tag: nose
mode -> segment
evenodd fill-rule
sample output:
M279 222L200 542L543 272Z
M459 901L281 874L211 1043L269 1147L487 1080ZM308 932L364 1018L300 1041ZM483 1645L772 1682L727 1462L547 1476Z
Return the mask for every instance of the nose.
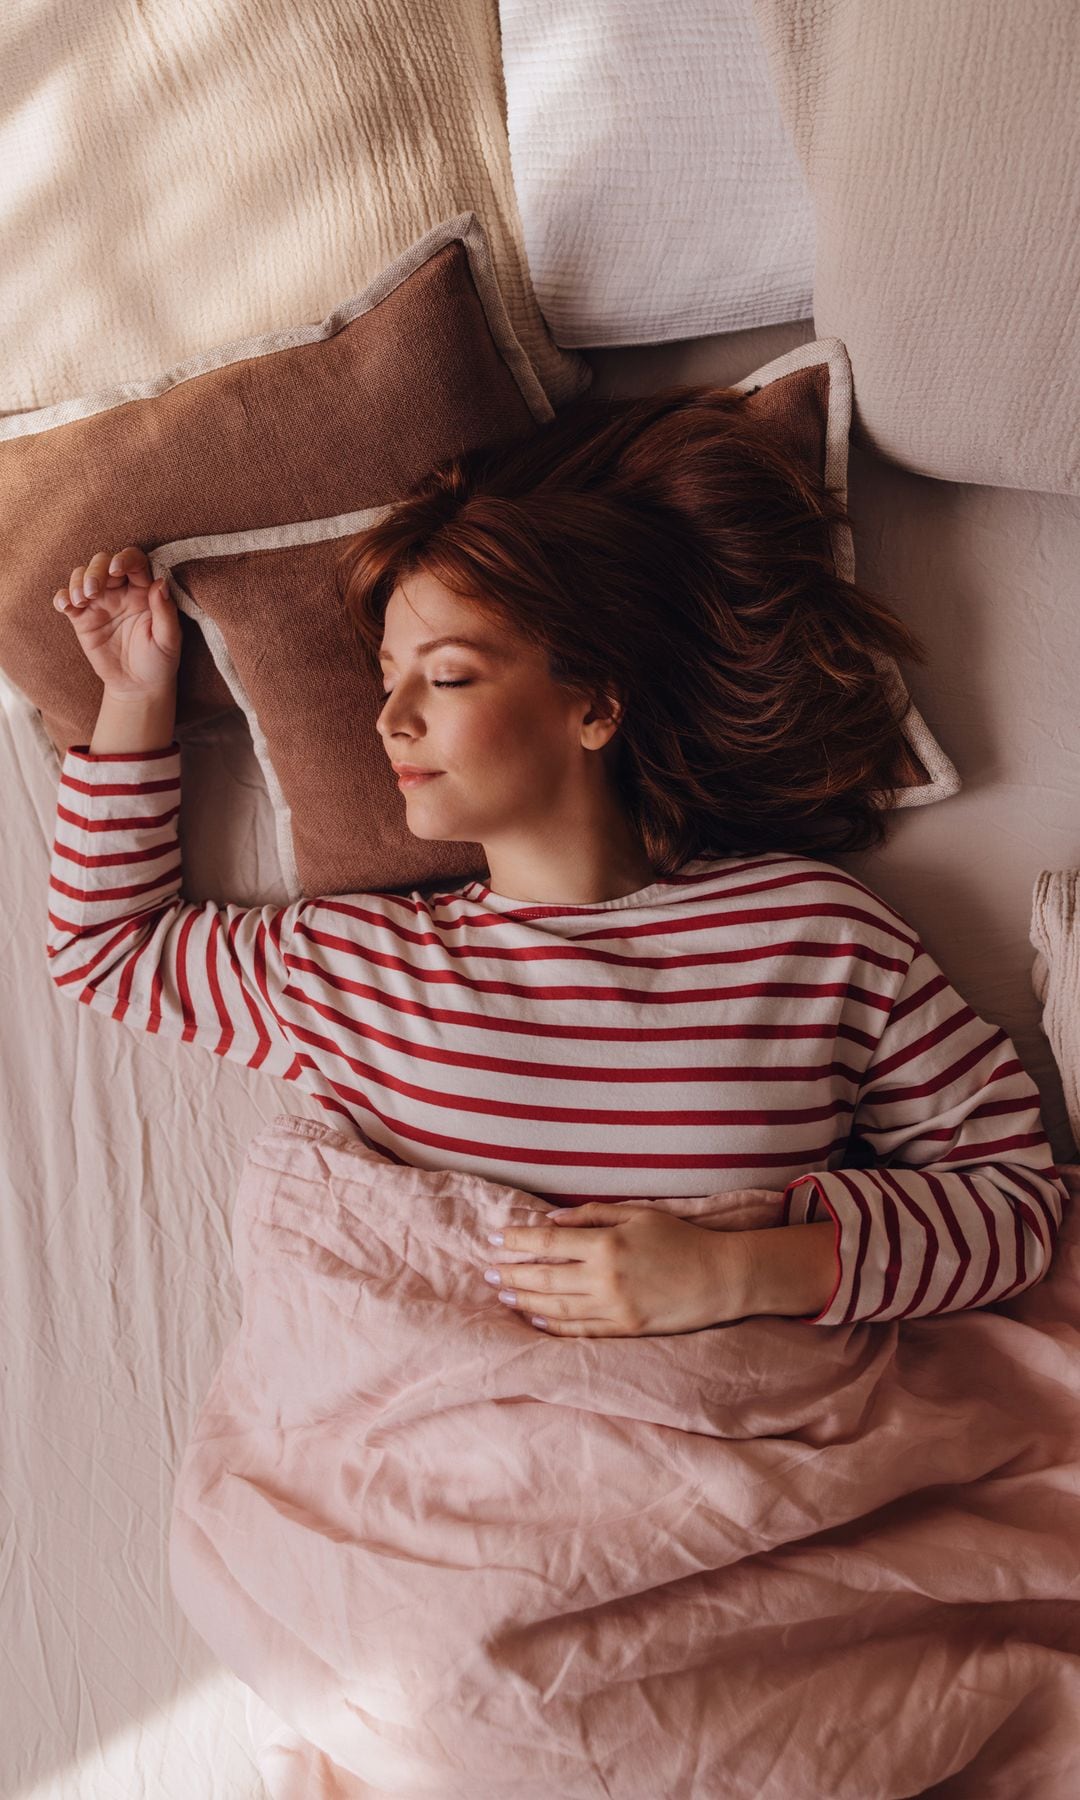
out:
M380 736L387 739L398 734L401 728L396 724L397 716L396 704L401 688L400 684L392 693L384 697L384 704L376 720L376 730ZM409 735L414 736L419 735L415 729Z

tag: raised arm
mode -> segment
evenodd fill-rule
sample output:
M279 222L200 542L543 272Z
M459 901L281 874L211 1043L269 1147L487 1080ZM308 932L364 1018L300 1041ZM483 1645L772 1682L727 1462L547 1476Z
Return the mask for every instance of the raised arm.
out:
M82 647L106 686L91 744L70 746L63 758L50 872L47 941L50 974L59 991L139 1030L181 1038L268 1072L295 1079L301 1065L277 1004L287 977L283 947L302 902L288 908L200 905L182 900L179 837L181 752L173 736L179 629L174 602L159 593L142 552L133 547L112 560L120 565L112 576L103 552L84 571L98 582L100 599L83 599L81 567L57 596L58 608L73 616Z

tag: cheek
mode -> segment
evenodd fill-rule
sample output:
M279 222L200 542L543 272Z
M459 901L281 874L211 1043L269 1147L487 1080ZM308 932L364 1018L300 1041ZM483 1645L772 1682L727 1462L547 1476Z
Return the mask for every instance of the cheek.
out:
M453 720L447 722L448 744L457 745L470 761L481 764L493 774L517 763L526 755L533 733L521 707L503 699L483 698L463 708Z

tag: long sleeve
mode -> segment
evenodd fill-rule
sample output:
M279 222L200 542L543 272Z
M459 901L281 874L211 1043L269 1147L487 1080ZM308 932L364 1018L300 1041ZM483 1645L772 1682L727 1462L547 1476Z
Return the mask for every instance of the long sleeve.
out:
M287 978L283 949L298 909L202 905L182 900L179 831L181 751L175 743L156 752L91 754L87 746L69 746L62 763L50 873L47 941L50 975L60 992L138 1030L182 1039L271 1074L297 1079L298 1057L277 1007L277 997Z
M824 1310L803 1320L826 1325L916 1317L983 1307L1035 1284L1048 1270L1068 1197L1043 1128L1039 1094L1004 1030L976 1016L918 941L861 1084L852 1126L873 1150L879 1166L804 1174L785 1189L783 1224L832 1218L836 1228L837 1284Z

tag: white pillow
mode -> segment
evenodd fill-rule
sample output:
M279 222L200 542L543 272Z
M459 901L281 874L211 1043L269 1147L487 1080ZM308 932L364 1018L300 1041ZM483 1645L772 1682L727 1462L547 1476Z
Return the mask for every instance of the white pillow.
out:
M511 164L533 289L556 344L579 347L664 342L812 317L815 229L809 190L782 115L751 0L499 0Z

